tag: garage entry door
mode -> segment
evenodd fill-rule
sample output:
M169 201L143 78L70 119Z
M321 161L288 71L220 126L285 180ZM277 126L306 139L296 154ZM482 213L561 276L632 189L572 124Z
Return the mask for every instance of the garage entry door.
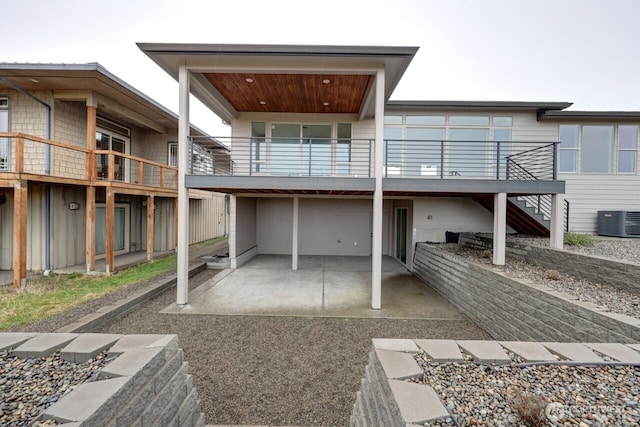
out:
M299 237L298 246L300 255L330 255L367 256L371 255L372 204L371 200L356 200L308 199L300 198L299 203ZM290 254L292 237L292 199L257 199L257 240L258 252L264 254Z

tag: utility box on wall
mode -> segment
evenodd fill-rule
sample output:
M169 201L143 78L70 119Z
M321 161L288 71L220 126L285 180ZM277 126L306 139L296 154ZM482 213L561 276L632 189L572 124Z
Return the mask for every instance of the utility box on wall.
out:
M626 237L636 237L640 238L640 211L598 211L597 222L597 234L603 236Z

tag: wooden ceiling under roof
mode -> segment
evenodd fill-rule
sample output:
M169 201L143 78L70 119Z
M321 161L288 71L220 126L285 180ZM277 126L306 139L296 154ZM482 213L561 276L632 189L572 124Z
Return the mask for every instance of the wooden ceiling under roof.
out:
M231 73L205 73L205 77L238 112L283 112L306 113L337 113L356 114L360 112L372 79L371 75L285 74Z

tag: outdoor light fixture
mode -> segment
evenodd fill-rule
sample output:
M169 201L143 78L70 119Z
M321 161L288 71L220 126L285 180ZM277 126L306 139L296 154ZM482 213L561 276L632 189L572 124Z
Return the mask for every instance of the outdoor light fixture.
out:
M323 102L322 106L323 105L324 106L328 106L331 104L328 102Z
M266 105L266 101L261 100L261 101L258 102L262 105Z
M322 82L324 84L329 84L330 82L330 80L328 79L323 79Z
M248 83L252 83L254 80L252 78L248 77L244 79L246 80L245 81Z
M80 207L78 203L74 202L70 202L69 205L69 209L72 210L78 210L79 208Z

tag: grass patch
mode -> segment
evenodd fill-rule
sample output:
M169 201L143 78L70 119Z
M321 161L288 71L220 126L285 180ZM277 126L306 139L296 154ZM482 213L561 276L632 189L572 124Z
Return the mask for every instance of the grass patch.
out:
M564 236L564 243L571 246L580 246L591 247L595 245L596 241L594 237L590 235L572 232L567 232Z
M227 237L223 236L216 238L202 242L198 243L197 246L200 247L208 247L223 241L227 241Z
M165 272L176 269L176 254L119 271L111 275L89 275L77 273L65 274L53 274L49 276L42 276L32 280L28 280L25 291L17 290L10 286L0 287L0 331L16 326L44 319L63 312L82 303L117 290L143 281Z

